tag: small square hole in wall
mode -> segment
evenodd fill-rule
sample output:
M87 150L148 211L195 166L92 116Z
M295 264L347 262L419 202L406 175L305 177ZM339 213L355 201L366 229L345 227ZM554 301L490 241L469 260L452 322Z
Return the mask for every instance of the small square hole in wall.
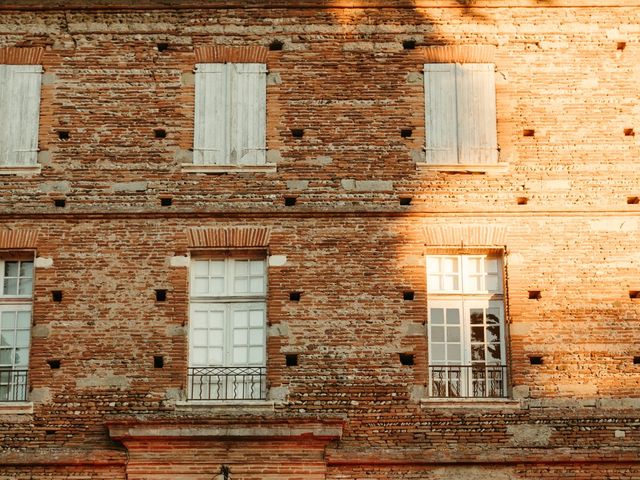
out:
M532 291L528 291L528 299L533 299L537 300L541 299L541 291L533 290Z
M633 359L633 364L638 365L640 365L640 356L634 356Z
M530 356L529 358L531 366L532 365L542 365L543 363L543 357L541 356Z
M46 429L45 432L46 436L51 436L56 434L56 430L50 429Z
M633 128L625 128L623 131L625 136L635 136L635 132Z
M54 205L55 207L64 208L66 205L66 200L64 199L54 199Z
M51 360L47 360L47 364L49 365L50 369L60 369L61 363L62 362L58 359L53 359Z
M517 205L526 205L528 202L528 198L526 197L518 197L517 200Z
M61 302L63 298L63 292L60 290L55 290L51 292L52 296L52 300L55 302Z
M279 51L283 50L284 43L282 41L278 40L273 40L269 45L269 50L272 51Z
M160 355L157 355L153 357L153 362L154 368L156 368L160 369L164 367L164 357Z
M404 366L413 366L414 364L414 355L412 354L404 353L400 353L399 356L400 363Z
M161 196L160 201L161 206L171 206L172 204L172 198L170 197L162 197Z
M298 355L296 354L285 354L285 358L286 364L287 367L291 367L298 366Z
M167 299L167 290L165 289L156 289L155 292L156 301L159 302L165 302Z
M533 129L524 129L523 132L523 136L526 137L534 137L535 135L535 130Z
M629 297L632 299L640 299L640 291L629 291Z
M157 139L162 139L166 138L167 134L166 130L164 129L154 129L154 137Z
M408 301L413 301L415 297L415 295L414 291L404 291L403 294L403 300Z
M406 129L401 129L400 133L402 138L410 138L412 135L412 129L408 128L404 128Z
M640 198L636 196L631 196L633 197L627 197L627 204L633 204L635 205L640 203Z
M58 137L59 139L64 141L69 140L70 136L70 132L66 130L60 130L56 133L58 133Z
M403 49L408 50L412 50L416 48L416 40L412 39L407 39L402 42Z
M289 196L284 198L284 202L285 206L295 206L296 204L297 198L295 197Z
M158 43L157 44L157 49L159 52L163 52L169 49L169 44L165 42L160 42Z
M299 302L301 299L302 292L294 291L295 292L290 292L289 297L290 301L292 301Z
M400 205L403 206L407 206L411 205L412 199L411 197L401 197L399 201Z
M293 137L296 138L302 138L304 135L304 129L299 128L295 128L290 130Z
M616 47L616 49L621 51L625 49L626 47L626 42L624 42L620 41L622 42L617 42Z

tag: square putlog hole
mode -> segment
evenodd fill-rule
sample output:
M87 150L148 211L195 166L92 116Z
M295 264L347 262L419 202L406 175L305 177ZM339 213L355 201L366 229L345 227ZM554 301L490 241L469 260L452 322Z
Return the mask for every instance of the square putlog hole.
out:
M298 355L296 354L285 354L285 359L286 365L287 367L291 367L298 366Z
M526 197L518 197L517 200L517 205L526 205L528 202L528 198Z
M532 299L539 300L541 299L541 291L535 290L530 290L532 291L528 291L528 299Z
M165 289L156 289L155 292L156 301L159 302L165 302L167 299L167 290Z
M635 291L631 290L630 292L629 290L629 295L630 299L640 299L640 291Z
M401 197L399 201L400 205L403 206L407 206L411 205L412 201L412 197Z
M157 355L153 357L153 362L154 368L161 369L164 367L164 357L160 355Z
M622 51L626 48L626 42L624 42L620 41L622 42L617 42L616 47L617 50Z
M636 205L640 203L640 198L636 196L630 196L632 197L627 197L627 204L631 204Z
M157 43L157 49L159 52L163 52L168 50L169 46L169 44L165 42L159 42L161 43Z
M47 364L49 365L50 369L60 369L61 365L61 361L58 359L53 359L51 360L47 360Z
M289 196L284 198L284 205L289 207L290 206L295 206L297 201L297 197L296 197Z
M298 128L294 128L289 131L291 131L291 135L295 138L302 138L304 135L304 129Z
M170 197L161 197L160 200L160 205L163 206L171 206L172 204L172 198Z
M524 129L523 132L523 137L534 137L535 135L535 130L533 129Z
M279 51L283 50L284 44L285 43L279 40L273 40L269 45L269 50L272 51Z
M406 50L413 50L415 49L417 44L416 40L412 39L407 39L402 42L403 49Z
M167 134L166 130L164 129L154 129L154 137L157 139L162 139L166 138Z
M60 130L56 133L58 133L58 138L61 140L65 141L69 140L70 136L70 132L66 130Z
M416 363L415 362L414 354L404 353L399 353L399 358L401 365L406 366L412 366Z
M55 302L62 302L63 298L63 292L60 290L55 290L51 292L52 296L52 300Z
M302 292L294 291L295 292L290 292L289 297L290 301L299 302L301 298Z
M543 357L541 356L530 356L529 358L531 366L532 365L542 365L543 363Z
M415 295L414 291L404 291L403 294L403 300L408 301L413 301L415 297Z
M635 136L635 132L633 128L625 128L623 131L625 136Z
M66 205L66 200L64 199L54 199L54 206L60 208L64 208Z
M412 129L408 128L404 128L406 129L401 129L400 134L402 139L403 138L411 138L412 136Z
M636 365L640 365L640 356L634 356L633 359L633 364Z

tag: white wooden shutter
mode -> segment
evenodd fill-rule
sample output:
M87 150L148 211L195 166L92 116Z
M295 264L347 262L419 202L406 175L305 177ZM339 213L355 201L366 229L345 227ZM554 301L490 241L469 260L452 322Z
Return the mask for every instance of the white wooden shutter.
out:
M228 164L229 113L230 105L229 65L216 63L216 64L196 64L195 87L194 140L194 164Z
M433 164L453 164L458 163L457 150L457 113L455 64L424 64L425 113L426 151L426 162Z
M459 164L477 164L496 163L498 159L497 152L496 117L495 77L493 64L463 64L456 67L458 126L458 140Z
M233 105L231 120L231 163L242 165L265 164L266 140L266 65L254 63L240 63L230 65L234 69L232 93Z
M42 66L38 65L0 65L0 135L0 165L17 166L35 165L37 161L39 114Z

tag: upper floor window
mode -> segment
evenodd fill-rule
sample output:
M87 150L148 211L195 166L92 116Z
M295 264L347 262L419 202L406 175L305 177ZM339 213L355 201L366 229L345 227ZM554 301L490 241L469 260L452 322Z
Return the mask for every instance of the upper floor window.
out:
M26 401L28 388L27 382L30 344L33 280L33 260L0 260L0 271L1 275L0 290L0 402Z
M263 165L266 161L266 65L261 63L200 63L196 65L195 84L195 114L193 164L230 166Z
M503 397L507 395L507 376L502 268L501 258L484 255L436 255L427 257L429 368L429 394L435 397Z
M38 135L41 77L42 69L41 65L10 65L0 64L0 167L24 167L37 165Z
M426 163L448 165L495 164L498 160L496 121L495 75L493 64L473 63L462 64L452 63L429 63L424 65L426 154Z
M191 266L189 350L189 369L188 398L194 400L241 400L264 399L266 394L266 263L264 259L253 259L226 258L222 259L195 259Z

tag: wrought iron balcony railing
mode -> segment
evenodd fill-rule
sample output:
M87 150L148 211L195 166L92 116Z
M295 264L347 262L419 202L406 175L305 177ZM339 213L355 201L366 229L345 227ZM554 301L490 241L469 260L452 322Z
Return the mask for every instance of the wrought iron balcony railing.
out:
M188 400L266 400L266 367L244 366L246 367L188 367L188 387L187 396Z
M502 398L507 397L507 366L492 364L475 364L471 365L448 365L444 366L436 365L429 367L430 397L445 398Z
M0 402L23 402L27 400L28 386L28 370L22 369L0 368Z

